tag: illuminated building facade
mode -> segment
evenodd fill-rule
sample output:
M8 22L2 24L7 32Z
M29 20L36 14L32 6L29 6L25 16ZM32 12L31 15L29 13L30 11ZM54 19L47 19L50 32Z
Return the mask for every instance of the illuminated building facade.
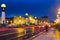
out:
M13 24L16 25L21 25L25 24L25 20L26 21L24 17L20 16L14 16L13 20Z
M33 16L31 15L29 15L29 22L30 24L34 24L35 22L35 20Z
M60 21L60 8L58 8L57 19L56 18L55 23L58 23L56 24L60 23L59 19Z
M6 18L6 24L12 24L13 22L13 17L11 18Z

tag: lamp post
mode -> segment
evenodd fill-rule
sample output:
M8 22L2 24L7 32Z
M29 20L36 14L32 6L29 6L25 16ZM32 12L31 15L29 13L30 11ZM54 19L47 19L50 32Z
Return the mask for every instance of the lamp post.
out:
M60 9L59 7L57 17L59 21L60 19ZM60 24L60 20L58 23Z
M57 20L58 23L57 24L58 34L60 34L60 8L58 8Z
M35 25L37 25L37 17L35 17Z
M28 13L24 14L27 16L28 16Z
M6 24L5 17L5 12L6 4L1 4L2 12L1 21L2 19L2 24Z
M24 14L26 15L26 25L29 25L28 21L29 23L28 14L28 13Z

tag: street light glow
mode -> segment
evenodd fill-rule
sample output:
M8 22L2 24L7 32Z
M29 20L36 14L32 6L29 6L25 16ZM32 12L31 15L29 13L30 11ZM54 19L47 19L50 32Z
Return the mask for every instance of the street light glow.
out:
M55 22L58 23L59 21L59 19L56 19Z
M60 14L60 8L58 8L58 14Z
M60 14L60 12L57 13Z
M21 17L20 15L19 17Z
M59 17L59 15L56 16Z
M37 18L36 16L35 19Z
M2 8L6 8L6 4L2 4L1 6Z
M28 13L24 14L27 16L28 16Z

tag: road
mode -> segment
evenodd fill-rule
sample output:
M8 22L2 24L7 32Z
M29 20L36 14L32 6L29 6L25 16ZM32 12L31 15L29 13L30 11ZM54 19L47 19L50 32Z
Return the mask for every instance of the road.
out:
M21 39L21 37L17 38L19 37L16 35L20 34L15 30L19 30L17 29L21 30L18 28L0 28L0 40L14 40Z
M55 31L50 30L48 33L44 33L40 35L37 37L36 37L33 39L31 40L60 40L60 36L58 35L60 35L58 31L57 30Z
M2 28L2 29L0 29L0 40L22 40L22 38L18 36L20 36L20 33L17 33L17 32L21 32L20 30L23 30L19 28ZM54 30L49 30L49 32L48 33L45 32L43 34L41 34L38 36L34 38L32 40L60 40L59 32L57 30L54 31ZM29 38L28 40L30 40ZM16 31L18 31L16 32ZM19 38L18 38L19 37Z

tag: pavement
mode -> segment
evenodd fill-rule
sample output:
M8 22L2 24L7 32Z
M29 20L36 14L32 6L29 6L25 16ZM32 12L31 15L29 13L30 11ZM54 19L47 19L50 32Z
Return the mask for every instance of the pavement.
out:
M59 32L56 30L55 32L52 28L51 31L50 29L48 33L44 33L38 36L31 40L60 40Z

